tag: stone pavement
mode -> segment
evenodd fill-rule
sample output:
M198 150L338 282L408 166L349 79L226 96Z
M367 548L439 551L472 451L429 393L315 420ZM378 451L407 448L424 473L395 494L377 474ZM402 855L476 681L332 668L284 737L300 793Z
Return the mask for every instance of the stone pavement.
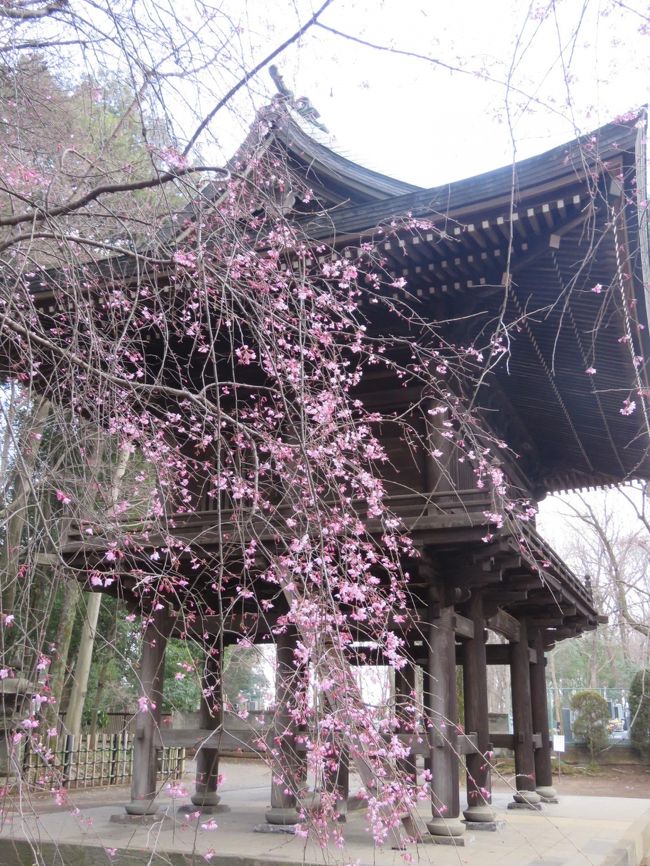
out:
M5 819L0 829L0 866L107 866L112 862L119 866L205 866L262 866L266 864L358 864L362 866L399 866L410 861L441 866L602 866L639 866L650 849L650 801L630 798L563 797L559 804L545 806L543 812L507 812L508 794L495 795L495 808L505 828L496 833L468 833L472 843L461 849L427 844L413 845L405 852L374 848L367 838L364 812L351 813L344 828L345 848L322 850L311 841L293 836L252 832L255 826L263 823L271 785L268 770L258 762L224 761L223 802L232 810L213 817L219 827L210 830L209 817L189 824L175 809L187 801L162 798L161 803L170 818L147 827L110 822L110 816L123 812L117 803L101 802L101 792L72 794L66 807L24 802L22 812ZM421 813L423 825L429 814L423 803Z

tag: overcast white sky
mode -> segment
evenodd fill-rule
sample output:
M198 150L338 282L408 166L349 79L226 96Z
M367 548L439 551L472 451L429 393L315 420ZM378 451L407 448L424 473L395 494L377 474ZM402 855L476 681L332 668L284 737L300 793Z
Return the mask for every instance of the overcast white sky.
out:
M333 135L330 145L355 161L413 183L430 186L491 169L567 141L647 102L650 83L650 6L641 0L631 0L625 7L611 0L559 0L555 3L520 0L428 0L334 0L321 19L323 23L359 38L402 51L414 52L464 70L453 73L431 62L368 48L315 27L278 61L287 82L297 95L309 96ZM232 1L251 44L243 49L257 60L319 4L302 0L249 0L243 3ZM267 86L268 74L265 70L251 86L255 94ZM221 123L214 131L225 142L230 136ZM246 119L252 99L238 101Z
M373 49L315 26L275 60L295 95L310 97L333 136L327 142L341 153L369 167L427 187L488 170L566 142L648 102L650 83L650 7L647 0L442 0L334 0L321 16L321 24L389 50ZM181 140L189 138L196 125L232 85L309 19L322 0L141 0L134 14L144 29L139 37L129 32L131 50L122 53L122 41L116 40L115 67L125 69L124 58L130 56L140 82L143 67L156 68L164 75L157 86ZM203 154L231 155L245 135L257 109L268 101L274 90L266 67L241 90L227 111L221 111L198 143ZM81 10L101 32L113 30L112 11L87 2ZM96 59L89 49L83 62L106 69L107 53ZM67 74L83 66L71 48ZM165 32L174 36L175 49L165 42ZM113 3L118 12L129 3ZM54 24L33 25L39 31Z

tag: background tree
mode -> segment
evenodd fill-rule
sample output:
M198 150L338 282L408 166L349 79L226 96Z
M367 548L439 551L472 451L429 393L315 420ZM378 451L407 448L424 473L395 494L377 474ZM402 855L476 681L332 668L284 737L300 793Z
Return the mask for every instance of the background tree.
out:
M608 617L608 622L578 640L559 643L552 656L558 687L566 690L600 687L625 691L634 674L647 659L650 616L649 526L645 518L648 507L647 484L637 483L615 491L600 492L593 495L571 494L548 503L542 511L542 527L578 575L585 575L592 589L597 609Z
M590 753L591 762L595 763L596 755L608 746L608 732L607 723L609 719L609 710L607 702L598 692L591 690L586 690L574 694L571 699L571 708L575 711L576 716L573 722L573 730L576 736L584 741Z
M632 680L630 690L630 710L632 722L631 727L631 739L633 744L639 751L644 761L649 762L650 756L650 671L644 669L637 672Z

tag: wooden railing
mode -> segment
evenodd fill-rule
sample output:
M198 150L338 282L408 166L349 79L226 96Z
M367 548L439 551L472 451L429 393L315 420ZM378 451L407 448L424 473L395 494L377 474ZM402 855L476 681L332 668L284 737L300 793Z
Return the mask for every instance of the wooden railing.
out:
M478 529L475 541L479 540L488 523L485 514L493 510L489 492L474 488L426 493L416 492L388 497L385 501L388 510L402 521L405 530L414 533L441 530ZM254 537L260 541L272 540L285 531L285 519L293 514L291 505L278 507L270 516L244 508L238 509L236 521L231 510L211 510L169 515L166 526L169 532L185 540L203 545L214 545L229 537ZM542 571L555 575L560 582L571 589L579 599L592 605L592 593L574 574L537 532L532 522L519 522L517 526L516 536L522 540L522 555L529 553L529 561L536 561ZM85 535L78 524L71 522L63 552L71 553L83 549L106 547L106 537ZM133 537L148 532L148 545L156 546L165 542L157 535L155 526L145 521L119 524L120 534L130 533ZM365 522L369 533L380 533L383 528L382 520L368 517L366 504L359 500L351 505Z
M477 489L428 493L411 493L388 497L384 501L390 512L408 523L408 528L415 529L426 526L435 527L435 523L446 515L460 518L457 524L462 525L462 516L466 515L468 525L484 522L483 512L492 506L487 492ZM171 514L166 518L166 525L173 534L185 535L192 531L208 531L220 528L225 533L235 526L242 526L247 522L259 538L270 537L284 525L284 519L294 513L290 504L279 507L268 517L250 508L242 507L237 510L237 520L235 524L232 509L213 509ZM85 546L89 548L106 544L101 536L87 535L78 521L70 521L67 531L65 547ZM120 535L129 533L135 536L154 527L154 523L145 520L125 521L119 524ZM367 507L365 502L359 500L351 504L361 518L367 519ZM380 529L381 521L372 518L368 522L369 531Z

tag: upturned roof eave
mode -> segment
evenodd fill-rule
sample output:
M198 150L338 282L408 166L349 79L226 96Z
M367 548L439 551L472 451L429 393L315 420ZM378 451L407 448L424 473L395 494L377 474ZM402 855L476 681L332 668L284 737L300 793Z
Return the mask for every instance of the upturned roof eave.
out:
M423 187L405 182L366 167L349 159L321 142L313 134L309 135L289 113L275 121L273 132L277 141L286 149L287 154L309 165L310 169L325 176L329 176L344 184L349 184L351 192L359 192L366 196L375 200L383 200L412 194L423 191Z
M644 112L639 112L633 120L610 123L588 134L538 155L468 178L362 205L342 207L315 219L304 221L305 230L316 240L328 238L336 242L342 241L346 238L366 234L394 219L409 214L418 217L454 216L478 210L485 210L508 203L516 204L522 198L553 189L561 189L584 179L595 164L602 164L629 151L634 152L638 145L638 123L644 119Z

